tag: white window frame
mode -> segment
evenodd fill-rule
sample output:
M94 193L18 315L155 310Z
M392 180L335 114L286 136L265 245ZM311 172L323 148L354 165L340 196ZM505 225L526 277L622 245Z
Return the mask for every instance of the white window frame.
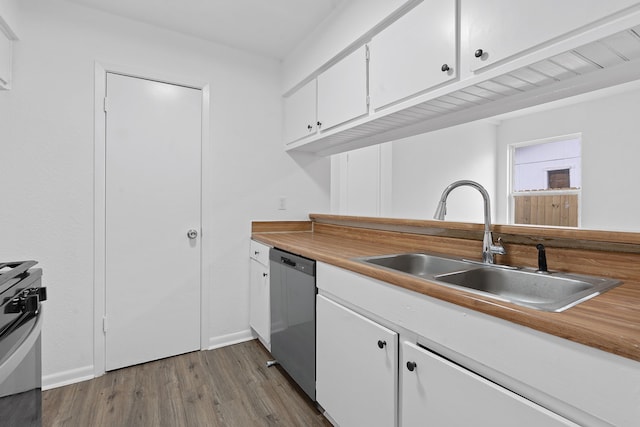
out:
M508 183L507 187L508 201L508 223L512 225L527 225L525 224L515 224L515 200L514 183L515 175L514 166L515 152L517 148L528 146L574 139L579 139L581 147L581 163L582 161L582 132L537 139L513 143L507 145L508 171ZM582 212L582 184L581 188L573 190L542 190L523 192L518 192L518 194L553 195L578 194L578 209L577 228L581 228ZM567 169L571 169L570 165L564 166L560 165L547 170Z

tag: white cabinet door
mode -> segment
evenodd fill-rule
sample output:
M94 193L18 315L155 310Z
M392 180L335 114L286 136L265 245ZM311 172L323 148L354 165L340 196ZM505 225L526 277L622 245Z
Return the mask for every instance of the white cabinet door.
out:
M426 0L378 34L374 36L370 44L370 82L371 102L374 109L378 109L396 101L406 98L453 79L457 76L456 53L456 0Z
M341 427L392 427L396 425L397 356L397 334L390 330L318 294L316 308L317 323L316 392L317 401Z
M269 247L257 241L250 240L250 325L252 329L266 348L270 350L270 279L269 256Z
M462 36L467 38L468 47L462 51L462 55L466 55L465 62L471 64L471 71L476 70L563 35L627 7L639 2L635 0L526 0L522 1L504 0L462 0L461 7Z
M314 79L299 89L288 97L284 99L284 132L285 142L288 143L298 140L307 136L315 134L317 130L316 107L316 80Z
M402 342L401 389L401 422L403 427L418 426L439 426L456 427L479 426L504 427L544 427L578 426L554 413L427 350L407 342Z
M318 121L320 130L326 130L332 127L367 114L368 110L367 101L367 69L366 46L363 46L346 57L318 76Z
M270 303L269 280L269 268L263 265L255 259L251 259L250 296L250 325L251 327L265 347L270 350Z
M4 88L9 89L11 82L11 78L12 46L12 42L4 33L0 26L0 88Z

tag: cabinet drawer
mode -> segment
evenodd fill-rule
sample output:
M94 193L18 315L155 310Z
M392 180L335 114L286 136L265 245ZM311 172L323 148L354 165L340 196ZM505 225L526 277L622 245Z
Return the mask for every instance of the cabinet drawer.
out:
M268 266L269 258L269 251L270 247L254 240L250 240L250 258L254 259L265 266Z

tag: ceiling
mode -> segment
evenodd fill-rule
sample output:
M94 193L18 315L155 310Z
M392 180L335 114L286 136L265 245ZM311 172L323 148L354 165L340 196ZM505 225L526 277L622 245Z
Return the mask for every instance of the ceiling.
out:
M73 3L82 5L225 45L276 59L282 59L303 39L337 8L350 0L67 0Z

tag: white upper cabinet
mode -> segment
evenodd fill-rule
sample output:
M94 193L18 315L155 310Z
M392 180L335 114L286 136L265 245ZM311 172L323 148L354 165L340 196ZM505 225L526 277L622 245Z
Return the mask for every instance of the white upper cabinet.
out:
M284 98L284 131L285 141L289 143L314 134L317 132L316 105L316 80L313 79L288 97Z
M312 120L294 120L303 110L296 107L285 110L286 121L296 125L296 133L285 130L286 149L304 151L327 155L399 139L492 116L506 111L528 107L636 79L640 50L640 40L637 36L640 25L640 0L408 0L356 39L345 37L344 31L332 30L324 39L330 38L335 45L343 44L342 51L322 63L306 64L306 68L316 70L304 79L317 79L317 99L317 116ZM352 48L367 43L369 47L369 61L362 61L364 48L352 54ZM366 2L357 2L359 14L366 14ZM335 20L348 18L339 14ZM352 21L357 14L348 14Z
M461 0L462 48L463 63L470 64L470 70L475 71L564 35L637 3L637 0L530 0L524 1L502 0Z
M389 104L406 98L453 79L457 76L456 49L456 0L426 0L371 39L370 47L370 91L372 107L376 110Z
M12 45L12 41L5 34L2 29L2 26L0 26L0 89L10 89L11 79Z
M368 113L367 94L367 59L366 46L363 46L341 60L317 77L318 91L318 125L320 130L325 130L353 119L363 116Z

